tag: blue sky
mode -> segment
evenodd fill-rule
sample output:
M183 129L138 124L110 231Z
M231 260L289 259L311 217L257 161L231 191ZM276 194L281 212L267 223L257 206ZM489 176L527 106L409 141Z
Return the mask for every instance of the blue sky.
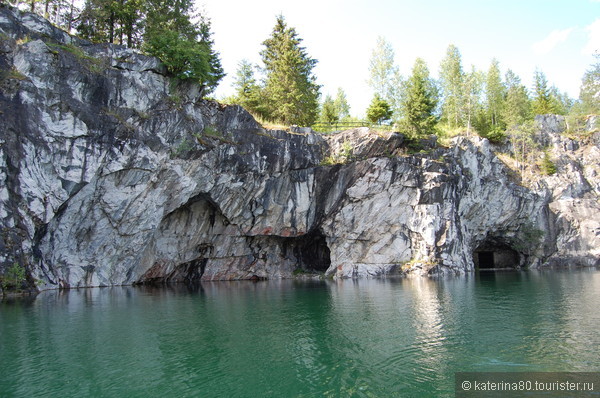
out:
M498 59L503 73L509 68L519 75L529 88L536 67L546 74L550 83L574 98L578 97L581 77L595 60L592 54L600 48L600 0L424 0L418 1L368 0L334 1L318 0L290 1L274 0L235 1L231 0L201 0L198 4L211 17L216 49L220 52L223 66L227 74L216 93L218 98L233 94L231 84L239 62L243 59L260 64L261 43L270 35L277 14L283 14L289 25L296 28L309 55L318 60L315 71L323 95L336 93L338 87L343 88L348 97L353 115L362 116L373 94L367 84L369 58L379 36L383 37L394 47L396 63L404 76L408 75L417 56L425 59L432 75L437 78L440 63L450 43L459 47L465 71L473 65L478 69L486 71L494 57Z

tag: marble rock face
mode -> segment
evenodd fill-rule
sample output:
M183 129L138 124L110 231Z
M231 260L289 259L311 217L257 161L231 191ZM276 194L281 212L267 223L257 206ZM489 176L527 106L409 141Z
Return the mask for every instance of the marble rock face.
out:
M548 147L559 172L524 185L497 156L487 139L458 137L449 147L437 146L434 139L422 141L423 153L409 154L406 137L398 133L380 133L361 128L324 136L307 129L265 130L242 108L203 100L202 86L184 82L174 83L158 60L119 46L89 43L66 34L36 15L0 8L0 115L0 272L16 262L26 266L30 282L40 288L104 286L156 281L217 280L290 277L299 272L319 272L342 278L414 273L426 275L469 272L490 254L511 258L520 266L573 265L598 266L600 254L600 136L592 134L585 143L561 136L565 123L561 117L550 115L537 117L537 139Z

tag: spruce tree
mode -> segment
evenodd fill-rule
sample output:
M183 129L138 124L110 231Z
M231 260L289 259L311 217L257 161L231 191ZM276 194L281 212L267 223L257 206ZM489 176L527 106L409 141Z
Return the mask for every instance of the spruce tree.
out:
M235 103L239 104L249 111L257 114L263 116L260 106L260 91L261 89L256 80L254 73L254 67L248 60L243 60L238 64L238 68L236 72L236 78L233 85L236 90L235 99Z
M367 119L373 123L380 124L391 119L393 112L389 103L382 98L376 94L373 98L371 103L366 111Z
M429 75L429 71L424 60L420 58L417 58L413 67L411 75L405 83L404 88L404 95L401 104L402 113L404 117L402 121L403 127L416 136L421 136L433 133L437 120L434 112L437 105L437 91L435 85Z
M312 125L316 119L318 112L318 104L320 86L316 84L316 78L312 71L318 61L308 55L305 48L301 46L302 40L294 28L287 26L284 17L279 15L270 37L263 42L264 48L260 53L263 61L266 78L264 90L265 98L269 98L265 105L267 116L271 119L287 124L293 124L307 126Z
M534 113L539 115L553 113L555 110L553 106L552 97L550 89L548 85L547 79L544 73L538 69L535 71L534 78L534 90L533 109Z
M335 102L331 96L327 95L324 100L321 109L320 118L320 122L328 125L332 125L339 121L339 115L335 105Z
M506 91L506 97L502 113L503 111L502 117L508 128L510 129L520 125L531 119L531 102L526 87L521 83L521 79L510 69L505 73Z

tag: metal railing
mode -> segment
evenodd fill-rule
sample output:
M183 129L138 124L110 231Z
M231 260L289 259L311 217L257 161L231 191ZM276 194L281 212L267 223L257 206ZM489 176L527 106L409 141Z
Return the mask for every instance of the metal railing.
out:
M367 127L372 129L381 130L389 130L393 129L393 126L387 125L375 124L369 121L351 121L347 122L335 122L330 124L326 123L314 123L311 127L314 131L323 133L327 133L346 130L354 128Z

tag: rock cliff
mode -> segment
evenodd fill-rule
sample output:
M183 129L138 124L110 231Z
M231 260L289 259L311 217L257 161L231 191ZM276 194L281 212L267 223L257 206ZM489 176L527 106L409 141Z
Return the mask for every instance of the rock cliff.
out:
M264 130L244 109L204 100L199 86L170 79L158 60L119 46L89 43L70 36L36 15L0 8L0 260L0 271L15 263L25 265L30 283L41 288L103 286L158 281L213 280L290 277L299 272L321 272L340 278L410 273L421 274L465 273L479 266L599 265L600 249L600 134L591 134L585 143L562 136L562 118L550 115L538 118L538 138L549 147L558 167L558 174L522 182L498 157L486 139L458 137L450 147L437 146L434 139L423 141L421 153L411 154L405 137L399 133L381 134L361 128L323 137L305 128L286 131Z

